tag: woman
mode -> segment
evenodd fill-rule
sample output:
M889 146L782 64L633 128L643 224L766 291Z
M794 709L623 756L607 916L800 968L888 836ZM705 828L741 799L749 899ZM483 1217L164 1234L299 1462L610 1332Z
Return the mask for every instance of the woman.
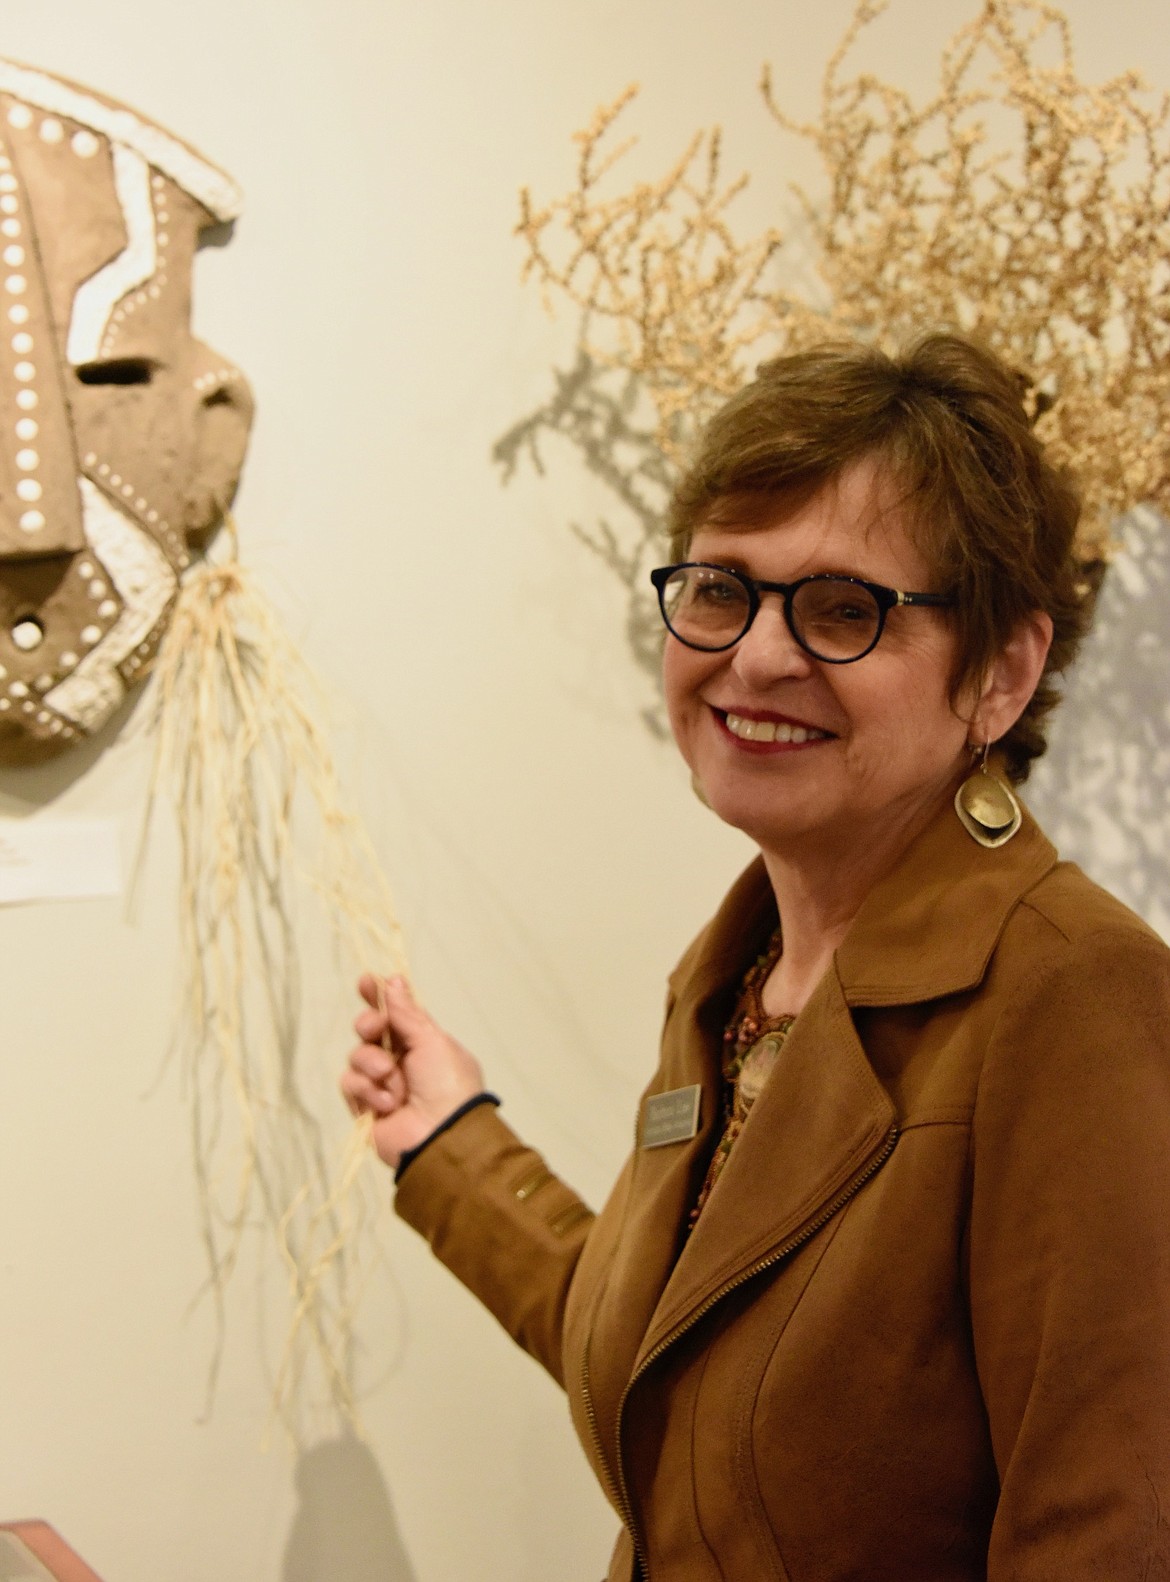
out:
M655 573L667 626L663 681L674 734L702 796L761 851L672 975L660 1066L643 1101L636 1150L597 1219L499 1119L475 1061L414 1005L402 983L361 985L369 1003L342 1087L353 1110L373 1110L376 1148L399 1171L398 1210L566 1390L584 1448L624 1523L609 1578L676 1582L1106 1578L1118 1582L1170 1571L1170 952L1148 928L1057 855L1008 790L1040 751L1055 677L1076 651L1089 596L1071 555L1078 501L1036 445L1012 374L959 338L932 336L900 358L835 345L774 362L717 417L673 504L673 566Z

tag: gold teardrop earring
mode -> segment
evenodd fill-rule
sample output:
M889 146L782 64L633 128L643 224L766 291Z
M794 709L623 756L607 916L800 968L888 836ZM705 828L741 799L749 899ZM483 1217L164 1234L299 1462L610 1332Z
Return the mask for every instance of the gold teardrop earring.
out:
M989 849L995 849L1007 843L1018 831L1022 823L1022 810L1019 802L1008 785L988 768L989 740L984 742L979 763L958 788L954 800L955 810L964 828L978 844Z

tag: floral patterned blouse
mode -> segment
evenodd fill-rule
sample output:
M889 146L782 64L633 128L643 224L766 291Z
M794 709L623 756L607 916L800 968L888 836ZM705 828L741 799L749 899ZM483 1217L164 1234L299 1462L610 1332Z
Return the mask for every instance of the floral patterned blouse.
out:
M724 1124L696 1202L688 1221L688 1232L693 1228L764 1084L777 1061L787 1035L795 1020L793 1015L767 1016L763 1010L761 997L764 986L782 951L781 931L778 927L762 954L744 976L733 1012L723 1035L722 1065Z

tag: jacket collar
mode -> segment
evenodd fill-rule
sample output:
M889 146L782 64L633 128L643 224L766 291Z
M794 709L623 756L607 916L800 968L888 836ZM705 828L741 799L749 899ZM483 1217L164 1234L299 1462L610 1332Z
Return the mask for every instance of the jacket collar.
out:
M980 982L1007 920L1017 903L1058 862L1055 849L1026 810L1020 830L1006 845L992 851L979 846L961 826L949 801L911 846L897 867L877 884L866 899L836 955L836 969L849 1006L912 1004L968 989ZM700 1002L743 971L776 923L775 903L762 859L758 857L739 878L711 923L671 977L671 988Z
M1027 812L1018 833L1005 845L992 851L981 847L965 832L949 803L912 845L899 865L874 887L862 906L835 959L847 1004L874 1006L917 1003L971 988L981 981L1006 922L1018 902L1057 863L1057 852Z

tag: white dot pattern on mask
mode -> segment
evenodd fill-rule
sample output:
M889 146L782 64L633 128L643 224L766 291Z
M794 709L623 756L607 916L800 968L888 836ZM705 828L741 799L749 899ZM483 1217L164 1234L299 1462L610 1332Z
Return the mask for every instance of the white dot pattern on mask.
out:
M28 293L29 280L22 270L28 255L22 241L23 229L20 217L20 185L6 153L0 163L0 212L4 213L3 231L8 240L0 253L4 267L11 272L4 276L1 296L7 300L8 322L16 327L9 346L16 360L10 365L12 382L17 386L13 399L19 412L26 414L37 408L38 397L34 386L38 367L31 357L35 350L34 336L22 327L28 323L31 309L21 299ZM20 475L13 491L24 506L35 507L43 496L43 485L36 476L41 463L40 453L29 444L40 433L34 420L26 416L17 418L13 430L19 446L12 460ZM33 541L46 528L46 517L40 509L27 509L18 516L19 530ZM14 122L10 112L9 122L19 128L31 124L18 113ZM25 107L14 104L12 111L22 111ZM39 625L30 629L40 632Z
M62 123L54 117L47 117L41 122L39 130L40 136L43 141L50 144L56 144L63 141L65 133Z
M71 148L78 157L85 159L91 158L98 153L100 146L98 138L90 131L83 129L75 133L71 141Z
M224 390L229 386L242 380L242 375L239 369L228 367L222 367L206 372L195 379L193 388L200 394L218 390Z
M7 322L17 327L10 341L11 352L18 360L11 364L11 378L17 386L14 397L17 410L27 414L36 408L39 397L32 387L38 371L30 355L36 350L33 336L22 327L30 320L30 308L20 299L27 294L29 282L22 270L27 260L20 209L20 185L7 152L0 154L0 230L6 241L0 254L4 267L11 272L4 276L2 297L7 299ZM24 506L35 507L44 494L41 482L34 475L40 467L40 455L29 443L38 437L38 424L28 416L18 417L13 428L20 447L13 458L16 470L24 475L15 484L15 495ZM47 525L44 513L39 509L24 509L17 518L20 531L34 541ZM18 129L26 129L34 120L30 111L20 103L10 106L9 123ZM39 625L29 629L40 633Z
M20 103L16 103L9 110L7 118L9 125L18 130L24 130L31 126L33 119L33 113L27 105Z
M135 484L110 468L109 464L100 460L97 454L91 451L84 455L83 464L87 471L96 474L98 479L110 490L116 491L120 501L131 503L142 519L165 541L163 546L172 562L182 570L189 562L183 538L159 512L150 506L145 496L138 493ZM90 574L83 570L82 576Z
M152 301L157 301L167 280L168 249L171 239L166 228L170 218L167 206L167 181L156 172L151 179L151 199L154 211L156 264L154 274L147 286L124 299L112 313L101 347L101 355L108 357L113 353L118 338L128 318Z

